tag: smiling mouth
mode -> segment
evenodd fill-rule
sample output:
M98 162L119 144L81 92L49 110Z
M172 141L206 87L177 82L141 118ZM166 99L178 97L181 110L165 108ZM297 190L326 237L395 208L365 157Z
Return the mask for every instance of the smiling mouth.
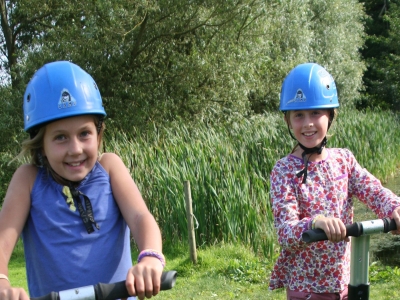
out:
M304 136L308 137L312 136L316 134L316 132L311 132L313 133L303 133Z
M67 165L74 167L80 166L83 162L84 161L79 161L81 162L67 163Z

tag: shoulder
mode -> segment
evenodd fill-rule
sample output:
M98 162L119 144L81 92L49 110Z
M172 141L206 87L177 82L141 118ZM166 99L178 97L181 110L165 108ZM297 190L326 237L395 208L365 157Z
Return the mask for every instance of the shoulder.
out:
M272 175L281 175L286 176L289 174L296 173L303 163L301 158L299 158L293 155L288 155L278 160L274 166L272 170Z
M277 161L274 167L274 169L278 169L285 168L283 169L292 168L296 168L298 164L302 164L303 160L295 155L290 154L282 158Z
M19 167L14 173L7 190L6 199L10 198L13 199L18 199L22 203L23 198L29 200L29 196L33 188L37 175L38 171L37 167L31 164L26 164Z
M124 163L120 157L117 154L113 153L105 153L101 155L99 159L99 162L106 171L110 174L113 170L117 170L123 167L126 168Z
M33 186L33 184L36 178L38 171L38 167L32 164L25 164L18 167L13 176L13 180L21 181L25 184L27 183Z
M355 159L354 155L349 149L345 148L329 148L329 156L332 158L337 159L339 158L344 159L348 161L350 160L351 161Z

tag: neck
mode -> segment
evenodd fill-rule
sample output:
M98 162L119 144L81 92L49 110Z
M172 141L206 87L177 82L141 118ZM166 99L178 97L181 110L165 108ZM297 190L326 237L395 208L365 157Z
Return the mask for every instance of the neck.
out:
M317 162L326 159L327 155L327 151L325 147L320 154L316 153L312 154L307 154L307 156L311 162ZM305 151L299 146L297 146L291 154L299 158L302 158L302 153Z

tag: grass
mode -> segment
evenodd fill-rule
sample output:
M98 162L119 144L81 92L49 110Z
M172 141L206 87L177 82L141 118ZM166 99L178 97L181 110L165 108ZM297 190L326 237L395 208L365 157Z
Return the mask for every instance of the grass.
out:
M228 299L259 300L259 299L286 300L286 295L283 289L272 291L268 290L268 280L277 255L277 251L272 259L267 259L260 255L256 255L251 248L246 246L221 243L210 246L200 246L197 250L198 263L194 265L190 260L188 245L181 243L164 245L164 251L167 262L167 270L175 270L179 273L176 284L172 290L161 292L155 299L166 300L177 299L194 300L213 299L217 300ZM373 262L370 267L370 298L375 300L398 299L400 295L400 269L396 266L385 265L372 257ZM15 248L9 264L9 277L14 287L20 287L27 289L25 269L25 263L22 243L19 241ZM357 200L355 204L356 217L357 221L376 219L374 215L365 209ZM372 235L371 240L371 248L375 249L381 243L383 238L388 239L394 238L389 235ZM132 246L132 259L135 260L138 254L137 248Z
M178 276L175 287L171 290L161 292L155 299L165 300L178 299L192 300L215 299L238 299L257 300L262 299L285 300L286 296L283 289L268 291L268 279L275 259L266 260L259 256L254 254L251 249L242 245L236 245L220 243L212 246L200 247L198 251L198 265L193 265L189 258L188 247L183 244L165 245L165 251L167 262L167 270L177 270ZM400 284L400 268L390 267L376 263L371 266L370 270L372 281L370 289L370 299L397 299L400 295L398 288ZM10 271L9 277L14 286L26 288L25 266L22 247L20 241L14 251L9 267ZM132 254L133 259L137 257L137 252L134 248Z

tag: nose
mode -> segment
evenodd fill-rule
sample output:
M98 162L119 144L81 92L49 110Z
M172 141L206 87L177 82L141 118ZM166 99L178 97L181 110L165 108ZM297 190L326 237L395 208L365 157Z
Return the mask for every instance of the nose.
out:
M78 138L74 137L75 138L71 138L69 143L68 154L72 156L73 155L78 155L82 153L82 146L80 140Z
M313 122L312 122L311 118L307 117L304 119L304 127L308 127L309 128L314 126Z

